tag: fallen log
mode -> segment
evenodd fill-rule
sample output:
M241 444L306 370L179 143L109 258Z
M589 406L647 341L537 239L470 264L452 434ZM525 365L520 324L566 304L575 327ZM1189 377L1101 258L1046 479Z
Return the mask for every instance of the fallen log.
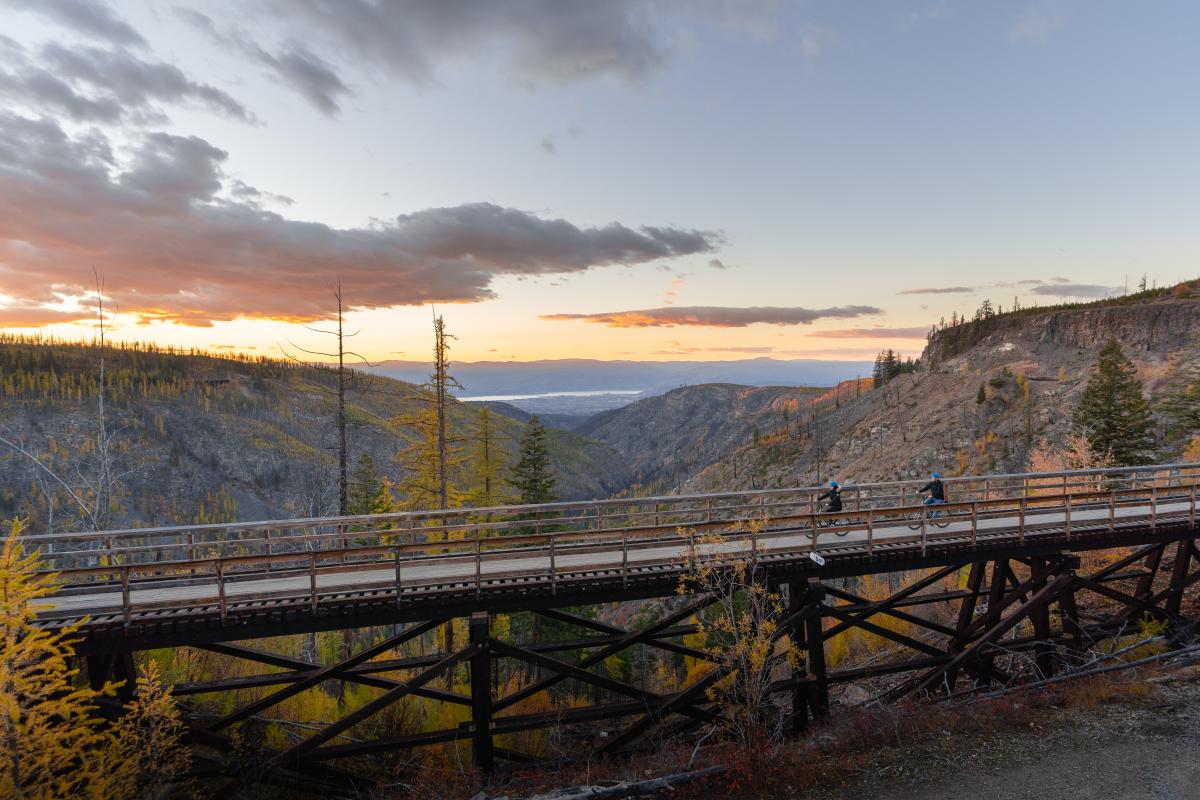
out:
M625 781L602 785L580 786L561 789L528 797L526 800L622 800L626 798L652 795L660 792L672 790L674 787L693 780L720 775L728 769L723 765L709 768L639 781Z

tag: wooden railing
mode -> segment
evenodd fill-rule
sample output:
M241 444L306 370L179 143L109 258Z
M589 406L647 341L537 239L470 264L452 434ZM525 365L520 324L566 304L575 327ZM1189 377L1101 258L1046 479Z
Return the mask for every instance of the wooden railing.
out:
M45 571L56 573L60 598L82 595L95 598L96 609L114 609L128 621L145 610L215 607L224 618L231 603L265 597L310 605L362 588L383 587L393 591L397 602L444 590L482 592L502 582L538 582L554 591L563 583L603 573L618 586L649 570L680 571L698 559L821 557L821 553L862 552L872 556L881 547L926 548L953 539L976 545L980 539L1015 538L1017 542L1052 531L1069 538L1133 526L1152 530L1161 523L1185 519L1195 526L1200 464L1173 464L1146 467L952 478L945 479L950 504L923 506L916 490L924 481L875 483L843 486L844 511L825 514L817 504L820 487L325 518L23 536L25 546L41 551ZM80 606L50 599L45 616L78 616Z

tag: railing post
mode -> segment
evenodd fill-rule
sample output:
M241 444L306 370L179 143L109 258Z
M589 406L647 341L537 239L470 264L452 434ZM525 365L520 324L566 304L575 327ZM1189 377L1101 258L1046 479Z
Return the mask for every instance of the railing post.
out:
M1023 543L1024 541L1026 524L1026 517L1027 497L1023 494L1019 501L1019 542Z
M1190 487L1190 499L1189 522L1190 526L1194 528L1196 523L1196 499L1197 493L1196 488L1196 484L1193 482Z
M216 560L216 571L218 582L219 605L220 619L224 622L227 616L227 604L225 587L224 582L224 574L223 561L219 556Z
M975 547L977 543L978 502L972 502L971 507L971 541L972 547Z
M1072 495L1068 494L1065 494L1064 512L1065 518L1065 532L1067 540L1070 541L1071 531L1071 521L1072 499Z
M622 550L622 562L621 566L622 580L622 586L628 586L628 550L627 531L622 530L621 534Z
M132 614L130 592L130 567L126 565L122 567L121 575L122 589L122 604L124 623L126 627L130 627Z
M868 556L873 555L874 509L868 509L866 518L867 526L867 552Z
M273 546L270 537L271 532L270 528L264 528L265 552L267 556L266 571L271 573L272 569L272 564Z
M695 574L696 570L696 562L697 558L695 542L695 530L689 528L689 547L691 570L692 574Z
M556 594L556 582L557 584L556 572L555 536L552 532L549 536L549 549L550 571L552 594Z
M474 549L476 573L476 592L477 600L481 599L482 592L481 585L481 530L476 526L475 531Z
M189 556L189 560L194 561L198 560L197 557L197 552L195 544L195 531L188 531Z
M1115 490L1110 490L1108 500L1108 522L1109 532L1111 533L1115 532Z
M396 603L398 609L401 605L401 593L402 589L401 570L401 558L400 543L398 538L394 550L395 572L395 581Z
M713 519L712 498L708 497L706 500L706 523L712 523Z
M817 550L818 529L818 517L815 512L811 514L811 551L814 552Z
M318 605L316 565L316 553L313 551L309 551L309 561L310 595L311 610L315 613Z
M1157 486L1152 484L1150 491L1150 516L1151 530L1153 533L1156 529L1156 517L1157 495Z
M926 555L927 541L927 512L929 507L925 505L921 505L921 512L920 520L921 526L921 548L922 556Z

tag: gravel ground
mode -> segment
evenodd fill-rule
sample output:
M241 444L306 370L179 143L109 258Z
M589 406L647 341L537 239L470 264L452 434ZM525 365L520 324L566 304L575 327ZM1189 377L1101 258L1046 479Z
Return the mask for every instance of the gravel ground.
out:
M842 788L806 794L806 800L961 800L964 796L976 800L1189 800L1200 798L1200 681L1193 672L1187 679L1157 684L1147 698L1126 700L1092 710L1058 710L1026 729L1010 729L985 735L959 736L888 750L865 774Z

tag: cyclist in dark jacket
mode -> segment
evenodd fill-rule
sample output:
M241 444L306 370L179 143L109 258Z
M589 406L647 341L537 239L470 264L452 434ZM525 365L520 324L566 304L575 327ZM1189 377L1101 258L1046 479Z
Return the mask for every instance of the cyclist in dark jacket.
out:
M843 510L840 484L836 481L830 481L828 490L818 497L818 501L829 499L825 510L828 513L832 513L839 512Z
M931 475L931 480L924 486L918 490L921 493L929 492L931 496L924 500L924 505L942 504L946 503L945 488L943 483L941 474L934 471Z

